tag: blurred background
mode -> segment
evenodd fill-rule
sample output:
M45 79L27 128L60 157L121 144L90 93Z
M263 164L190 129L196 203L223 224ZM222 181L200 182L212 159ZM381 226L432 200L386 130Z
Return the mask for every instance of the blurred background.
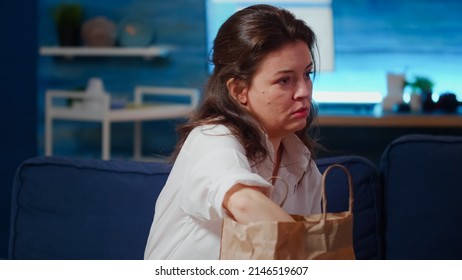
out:
M1 77L0 87L2 95L0 125L5 130L1 137L0 184L0 258L6 257L7 248L10 196L14 173L20 162L29 157L44 155L44 138L45 92L50 89L71 90L85 90L89 79L96 77L101 79L105 90L112 98L126 104L133 101L134 87L139 86L162 86L202 88L210 72L207 60L216 27L231 13L245 5L257 3L252 1L196 0L117 0L81 1L46 0L19 2L5 0L0 3L1 59L0 69ZM321 10L331 14L330 23L320 24L332 33L332 58L321 58L321 63L331 60L332 65L323 70L316 78L314 95L320 104L322 117L323 111L348 110L357 114L365 103L368 111L379 105L388 93L387 74L401 75L404 83L411 83L420 76L432 82L431 97L436 102L441 94L452 93L462 102L462 88L460 76L462 72L462 23L459 19L462 2L454 0L327 0L293 1L265 1L269 3L299 9ZM359 154L377 162L386 143L400 135L410 133L423 133L461 135L461 129L457 127L389 127L328 125L320 128L321 142L328 150L319 155ZM54 130L54 155L96 158L101 157L101 128L99 124L64 121L57 121ZM176 141L175 127L185 119L164 121L144 122L143 154L165 157L171 153ZM121 123L112 125L112 157L129 159L132 154L133 123ZM109 48L114 51L123 48L136 48L142 50L136 55L95 55L94 48ZM146 57L145 51L152 47L165 46L169 51L163 55ZM90 49L90 55L61 54L65 48ZM403 103L409 102L414 88L403 83ZM74 35L63 35L61 25L74 26Z

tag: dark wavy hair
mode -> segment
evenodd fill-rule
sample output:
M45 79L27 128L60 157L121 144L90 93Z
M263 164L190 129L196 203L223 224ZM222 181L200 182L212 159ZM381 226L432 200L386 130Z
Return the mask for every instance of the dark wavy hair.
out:
M251 161L258 162L264 160L269 154L261 127L254 117L234 99L228 91L227 81L231 79L237 80L244 84L249 85L257 69L267 55L285 45L299 40L306 43L313 57L314 73L318 69L315 60L314 51L318 51L314 32L302 20L296 19L292 13L286 10L268 5L254 5L239 11L234 14L221 26L215 39L211 61L214 65L214 70L207 83L201 104L192 115L187 123L178 127L179 140L173 155L173 160L176 158L190 132L196 127L206 124L222 124L228 127L245 148L246 155ZM316 118L317 110L312 101L310 114L307 118L307 125L296 134L312 153L317 144L314 137L310 137L308 132Z

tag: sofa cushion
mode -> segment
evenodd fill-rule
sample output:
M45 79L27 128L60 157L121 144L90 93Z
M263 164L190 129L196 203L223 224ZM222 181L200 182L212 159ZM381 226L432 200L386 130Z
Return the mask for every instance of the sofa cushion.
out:
M156 199L167 178L170 168L167 164L133 162L118 160L109 161L52 157L40 157L25 161L18 169L13 187L11 228L9 254L9 259L142 259L147 238L152 221Z
M353 239L355 254L357 259L380 259L383 257L381 219L382 212L380 186L379 178L377 169L375 165L367 159L359 156L339 156L319 159L316 163L322 173L330 164L339 163L345 166L349 171L352 177L353 185L354 197L353 218L354 222L353 229ZM341 169L332 169L329 173L326 180L326 186L327 208L328 212L339 212L348 210L348 197L349 199L347 177Z
M389 259L462 259L462 171L462 137L421 135L408 135L399 138L390 144L384 152L381 160L380 171L383 179L385 215L385 256Z

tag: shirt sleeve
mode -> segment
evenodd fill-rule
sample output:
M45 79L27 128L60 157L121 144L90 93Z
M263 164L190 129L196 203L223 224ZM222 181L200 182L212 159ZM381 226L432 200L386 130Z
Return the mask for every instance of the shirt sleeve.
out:
M190 165L186 174L181 192L182 198L182 202L181 206L184 212L192 216L201 220L211 220L224 218L225 214L222 205L225 194L232 187L237 184L242 184L250 186L255 186L272 189L272 185L259 175L252 172L248 159L242 146L236 138L226 129L220 133L211 133L211 131L199 132L193 136L194 140L191 142L190 159Z

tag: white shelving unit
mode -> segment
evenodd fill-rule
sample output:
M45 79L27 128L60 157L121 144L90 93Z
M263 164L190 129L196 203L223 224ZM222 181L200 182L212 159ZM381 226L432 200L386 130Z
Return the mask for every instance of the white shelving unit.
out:
M41 47L39 51L40 55L45 56L59 56L71 58L78 56L114 56L137 57L143 57L149 59L156 57L164 57L168 55L174 48L170 46L162 46L158 46L140 47L69 47L47 46Z
M53 153L53 126L54 120L83 121L94 122L98 122L102 124L102 159L106 160L110 159L111 141L111 124L115 122L135 122L134 137L134 159L137 160L141 159L141 142L142 136L141 121L173 119L188 116L198 104L199 96L199 90L191 88L177 88L138 86L135 90L135 102L134 107L119 109L110 109L110 96L106 93L96 96L88 95L83 92L55 90L47 90L46 95L45 120L45 154L50 157ZM157 105L143 102L143 97L147 95L173 95L189 97L190 102L186 104L173 103ZM53 101L61 100L72 99L82 102L82 106L75 108L59 105ZM86 104L92 105L89 107L84 105Z

